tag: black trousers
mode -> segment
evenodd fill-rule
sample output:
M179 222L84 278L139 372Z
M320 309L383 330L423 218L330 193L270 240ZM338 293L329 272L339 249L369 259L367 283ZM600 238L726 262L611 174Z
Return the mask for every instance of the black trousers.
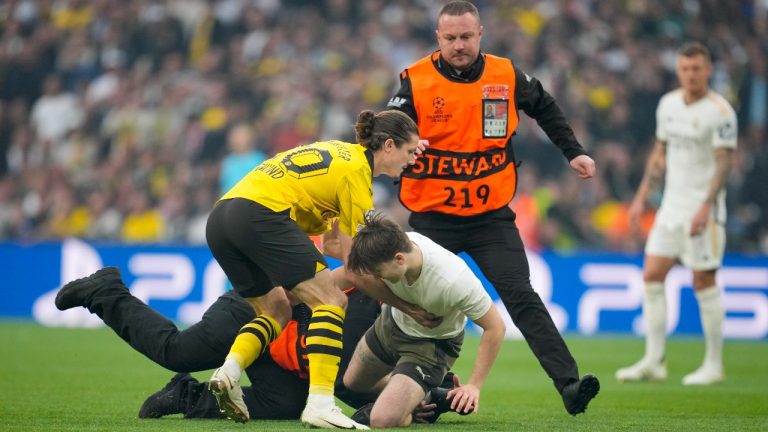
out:
M427 236L437 243L454 253L465 252L476 262L482 272L494 286L515 325L519 328L532 351L559 391L569 383L579 379L578 369L575 361L558 331L541 299L531 286L528 262L520 235L515 223L515 215L510 208L505 208L482 216L463 219L441 217L433 214L411 214L410 224L416 231Z
M222 365L241 327L255 318L255 312L247 302L234 292L223 294L205 312L199 323L180 331L175 324L132 295L121 281L100 281L100 286L89 299L85 306L99 317L133 348L164 368L177 372L193 372L213 369ZM245 402L253 419L294 419L299 417L304 407L308 391L308 381L280 367L267 355L263 355L246 370L252 387L243 387ZM377 302L355 290L350 295L344 329L344 347L339 376L339 383L357 343L374 321L380 309ZM185 418L221 418L214 396L205 388L207 383L191 383L186 406ZM373 400L367 397L346 392L342 385L337 396L352 406L360 406Z

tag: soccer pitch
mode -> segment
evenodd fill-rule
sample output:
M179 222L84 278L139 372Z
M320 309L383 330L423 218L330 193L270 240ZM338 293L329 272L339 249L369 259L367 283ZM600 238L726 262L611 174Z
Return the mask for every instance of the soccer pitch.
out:
M725 348L726 382L712 387L685 387L680 384L683 375L696 368L703 354L703 344L697 340L672 338L668 348L670 378L666 383L618 384L613 377L614 371L635 361L641 356L643 348L640 339L566 337L567 341L581 368L581 373L592 372L600 378L602 389L585 414L573 417L566 414L559 396L524 342L507 340L482 392L479 414L471 416L443 415L435 425L416 425L412 429L457 431L520 430L615 431L640 430L699 431L720 430L729 431L768 430L768 345L764 342L727 342ZM132 350L108 329L78 330L42 327L34 324L2 323L0 327L3 354L0 358L0 431L157 431L303 430L299 421L252 421L245 425L223 420L184 420L179 415L155 420L137 419L138 408L146 397L163 386L173 375ZM455 371L462 377L468 377L478 341L478 337L469 337ZM196 374L197 379L206 380L210 372Z

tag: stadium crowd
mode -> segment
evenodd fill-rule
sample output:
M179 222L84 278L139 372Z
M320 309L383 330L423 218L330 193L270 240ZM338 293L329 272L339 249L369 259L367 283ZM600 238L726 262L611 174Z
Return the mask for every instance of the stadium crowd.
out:
M282 149L333 137L352 141L355 115L364 108L382 109L397 88L397 76L403 68L436 47L433 19L442 3L425 0L167 0L47 0L10 0L0 4L0 240L33 241L75 236L98 241L204 243L206 218L215 200L258 162ZM567 163L525 115L514 142L517 160L522 161L517 196L512 204L528 248L640 250L643 236L630 231L626 214L654 139L656 105L661 95L675 86L674 52L684 40L701 40L715 57L712 88L729 99L738 112L740 139L728 194L730 212L727 226L729 250L768 253L768 152L764 152L768 139L768 0L629 0L605 2L586 0L521 0L513 1L476 1L486 26L482 49L512 58L516 66L537 77L558 101L579 138L597 162L597 178L582 185L568 179ZM376 206L405 224L406 216L391 181L376 182Z

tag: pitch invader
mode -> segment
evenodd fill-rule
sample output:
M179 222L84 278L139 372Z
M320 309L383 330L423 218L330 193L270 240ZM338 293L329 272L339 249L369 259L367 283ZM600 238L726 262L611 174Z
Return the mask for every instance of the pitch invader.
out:
M666 172L664 196L645 247L643 312L646 329L646 354L637 364L616 371L618 381L664 380L668 376L665 361L666 321L665 276L678 261L692 270L695 295L698 302L705 343L705 353L702 366L682 379L684 385L708 385L722 381L724 377L722 360L724 312L720 287L716 285L716 271L721 266L725 245L725 190L737 138L736 114L730 104L720 95L708 88L712 68L709 50L700 43L687 43L678 51L676 73L681 87L662 96L656 111L656 143L647 163L643 178L629 210L630 220L636 227L650 192Z

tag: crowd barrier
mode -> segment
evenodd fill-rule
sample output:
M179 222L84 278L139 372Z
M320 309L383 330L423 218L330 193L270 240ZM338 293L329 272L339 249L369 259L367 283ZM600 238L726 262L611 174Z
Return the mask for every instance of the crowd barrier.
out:
M68 281L87 275L105 265L118 266L131 292L163 314L183 324L191 324L197 321L208 306L229 287L226 278L206 247L148 245L92 244L76 239L68 239L62 242L33 244L0 243L0 319L33 319L40 324L52 326L93 327L102 325L99 319L81 308L59 312L52 303L58 288ZM642 310L642 255L606 252L565 254L528 252L532 283L547 306L557 327L562 331L587 335L604 334L643 334ZM768 256L749 256L728 253L718 274L718 284L722 286L725 310L724 335L734 339L766 339L768 335ZM665 281L668 304L668 333L673 334L693 335L702 333L689 270L676 266ZM470 258L464 258L481 279L499 308L504 309L498 296ZM519 333L505 312L509 338L520 338ZM330 260L333 268L339 264L336 260Z

